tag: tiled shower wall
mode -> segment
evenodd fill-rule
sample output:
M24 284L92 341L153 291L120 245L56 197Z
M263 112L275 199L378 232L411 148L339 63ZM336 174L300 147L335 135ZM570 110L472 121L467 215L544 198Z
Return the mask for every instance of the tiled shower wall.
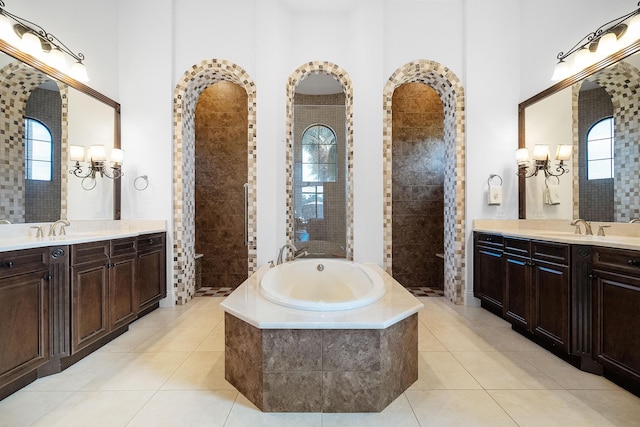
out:
M221 81L209 87L201 93L196 108L195 131L195 252L203 254L201 268L203 286L226 287L237 288L247 277L247 249L244 243L244 184L247 178L247 93L243 88L231 82Z
M579 180L579 200L584 201L578 205L580 212L578 217L593 221L609 222L614 221L614 179L587 180L586 137L591 126L600 120L613 115L613 105L607 92L602 87L579 92L578 119L579 162L578 172Z
M320 219L314 224L307 225L310 240L320 240L338 243L342 248L346 247L346 135L345 110L345 97L343 93L329 95L308 95L296 94L294 102L294 174L298 177L302 176L301 138L304 131L313 124L322 124L328 126L335 132L337 139L337 162L338 173L336 181L324 183L324 200L323 204L324 218ZM302 182L294 182L294 203L296 207L302 206L301 195Z
M418 287L425 286L442 289L444 285L444 260L435 254L444 254L444 110L438 94L430 87L421 83L407 83L396 88L393 97L393 126L392 159L393 163L392 210L393 248L393 277L405 287Z

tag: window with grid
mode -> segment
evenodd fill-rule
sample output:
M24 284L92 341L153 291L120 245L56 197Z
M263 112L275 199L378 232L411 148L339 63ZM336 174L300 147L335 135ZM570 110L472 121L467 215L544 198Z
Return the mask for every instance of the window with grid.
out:
M52 170L53 144L51 132L42 122L31 118L25 118L25 178L29 180L52 181Z
M614 154L615 128L613 116L596 122L587 133L587 179L590 180L613 178L614 174Z
M320 124L316 124L307 128L302 135L302 204L301 214L303 218L324 218L323 206L324 198L324 182L336 182L337 176L337 138L335 133L330 127Z

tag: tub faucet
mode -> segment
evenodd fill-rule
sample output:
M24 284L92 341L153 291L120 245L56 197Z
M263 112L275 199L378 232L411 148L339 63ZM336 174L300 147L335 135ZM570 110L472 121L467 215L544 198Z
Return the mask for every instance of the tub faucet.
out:
M289 257L283 252L287 250L287 249L291 249L291 255L295 260L296 253L298 250L293 244L289 243L287 243L287 244L280 248L280 252L278 252L278 261L276 261L276 265L279 265L289 260Z
M640 218L634 218L630 220L629 223L640 223Z
M576 226L576 233L579 234L579 225L582 224L585 226L585 235L593 235L592 229L591 228L591 224L583 219L577 218L571 222L571 225Z
M11 224L11 222L9 220L3 219L1 221L0 219L0 224Z
M68 221L63 219L59 219L51 225L48 234L48 236L56 236L56 232L55 230L57 225L60 225L60 235L64 235L66 234L65 227L71 225Z

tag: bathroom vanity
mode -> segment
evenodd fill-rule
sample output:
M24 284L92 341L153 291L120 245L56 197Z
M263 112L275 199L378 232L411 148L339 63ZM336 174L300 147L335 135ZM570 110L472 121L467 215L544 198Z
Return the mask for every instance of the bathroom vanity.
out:
M485 308L509 321L514 329L583 370L604 376L640 396L640 242L638 224L617 224L619 234L600 236L574 234L567 221L526 221L477 221L474 225L474 294Z
M166 296L166 265L164 221L161 226L141 227L123 227L113 230L70 232L68 236L33 238L3 237L0 250L0 400L40 377L58 373L129 329L129 324L158 307L160 300Z

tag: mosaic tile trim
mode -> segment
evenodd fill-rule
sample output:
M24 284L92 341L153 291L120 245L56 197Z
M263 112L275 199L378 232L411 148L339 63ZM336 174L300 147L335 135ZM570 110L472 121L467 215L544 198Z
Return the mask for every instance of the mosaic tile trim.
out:
M195 109L200 94L208 87L220 81L228 81L238 85L246 90L248 97L248 168L247 175L248 189L249 219L248 274L250 275L257 269L257 248L256 219L257 206L256 185L257 174L256 161L257 136L256 131L256 86L246 71L229 60L211 59L192 66L179 80L174 91L174 138L173 149L174 166L173 175L174 197L173 220L173 285L177 304L185 304L195 295L195 135Z
M465 130L464 90L461 82L452 71L438 63L426 60L418 60L404 65L394 72L385 86L383 94L383 131L384 229L384 269L392 275L392 98L395 88L405 83L417 82L429 85L440 95L445 113L444 123L445 163L444 201L445 207L445 261L444 294L446 298L457 304L464 304L465 282Z
M288 77L286 92L286 209L286 234L287 242L293 242L295 237L294 208L293 165L293 104L296 86L307 76L313 74L323 74L330 75L341 84L345 95L346 105L347 163L346 177L347 181L346 237L347 249L347 259L353 260L353 124L353 88L351 80L347 72L335 64L325 61L312 61L299 67Z
M25 202L24 198L25 184L24 157L24 117L27 103L32 91L46 81L51 80L49 76L18 61L14 61L4 66L0 71L0 113L3 118L3 126L0 130L0 139L3 149L3 162L0 162L0 197L4 201L0 208L0 219L6 219L14 223L25 223ZM62 100L61 165L61 217L66 218L67 211L68 175L67 169L68 155L68 90L67 86L57 82Z

